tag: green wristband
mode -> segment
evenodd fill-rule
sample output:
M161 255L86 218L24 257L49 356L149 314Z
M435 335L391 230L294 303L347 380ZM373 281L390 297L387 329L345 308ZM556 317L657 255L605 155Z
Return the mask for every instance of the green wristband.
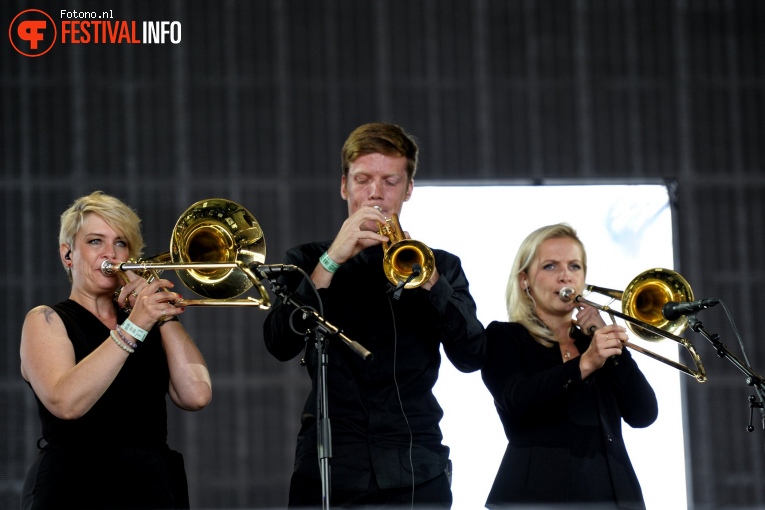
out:
M340 268L340 264L338 264L331 259L326 251L320 256L320 262L323 267L330 273L334 273Z
M137 340L143 342L147 335L147 331L139 327L134 324L128 319L126 319L121 326L122 330L134 337Z

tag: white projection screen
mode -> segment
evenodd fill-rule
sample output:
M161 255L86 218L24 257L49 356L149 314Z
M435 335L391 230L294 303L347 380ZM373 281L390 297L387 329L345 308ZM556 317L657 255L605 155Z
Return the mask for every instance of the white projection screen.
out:
M404 231L433 248L445 249L460 257L476 302L479 320L486 326L493 320L507 320L504 299L505 288L514 256L522 239L537 227L566 221L577 230L586 247L588 256L587 284L621 290L637 275L650 268L674 269L672 214L667 186L660 184L576 185L482 185L450 186L417 181L410 201L404 204L400 220ZM478 373L464 374L457 371L444 355L435 391L445 413L442 423L445 444L450 446L453 465L454 510L474 510L483 506L506 446L506 439L490 395ZM633 355L655 390L659 404L659 419L647 429L634 429L622 423L629 453L641 484L648 509L687 508L686 475L680 378L689 376L665 364L633 351ZM630 332L631 342L688 365L687 355L680 355L678 345L669 339L651 343ZM608 297L590 293L588 299L621 311L620 302L611 303Z

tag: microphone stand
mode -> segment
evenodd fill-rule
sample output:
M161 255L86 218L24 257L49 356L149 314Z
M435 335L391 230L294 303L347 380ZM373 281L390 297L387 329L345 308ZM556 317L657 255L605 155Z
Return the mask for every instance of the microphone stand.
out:
M721 342L717 333L710 334L705 330L702 322L696 319L695 314L689 314L688 319L689 327L694 331L699 333L712 343L716 350L719 357L728 359L735 366L746 375L746 381L747 385L752 386L759 397L759 403L754 395L749 395L750 419L747 429L751 433L754 429L752 422L753 409L758 407L763 415L763 429L765 429L765 412L763 391L765 391L763 378L757 374L746 364L740 360Z
M329 366L327 348L329 340L333 337L338 337L359 356L366 361L373 359L373 354L357 342L350 339L336 327L328 322L315 310L305 305L295 298L285 285L279 283L269 274L261 272L268 280L274 293L280 297L284 304L289 304L303 311L303 320L311 319L315 322L313 330L318 357L317 384L317 447L322 489L322 509L328 510L330 506L330 495L331 481L329 460L332 456L332 448L331 429L328 410L327 368ZM306 330L306 339L311 330Z

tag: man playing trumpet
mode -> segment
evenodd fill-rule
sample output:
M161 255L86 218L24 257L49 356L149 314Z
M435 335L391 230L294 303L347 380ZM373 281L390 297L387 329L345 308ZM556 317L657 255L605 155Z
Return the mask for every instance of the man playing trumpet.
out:
M401 127L390 124L364 124L352 132L342 148L341 196L348 204L348 216L333 241L308 243L289 250L284 263L302 267L318 290L325 318L375 355L371 361L365 361L340 341L328 343L328 407L332 425L331 500L335 506L394 505L450 507L452 499L448 472L449 448L443 444L439 423L443 413L432 391L439 372L441 344L449 360L463 373L481 369L485 356L485 337L459 258L443 250L432 250L435 266L430 277L415 288L401 290L390 284L383 269L383 244L390 240L379 229L389 218L400 215L403 203L411 198L419 146ZM291 329L290 320L294 307L277 300L264 325L266 348L280 361L292 360L305 348L306 365L312 380L312 390L305 403L289 497L289 507L318 506L322 500L322 479L317 458L317 351L315 343ZM304 302L319 306L312 289L295 271L281 281Z

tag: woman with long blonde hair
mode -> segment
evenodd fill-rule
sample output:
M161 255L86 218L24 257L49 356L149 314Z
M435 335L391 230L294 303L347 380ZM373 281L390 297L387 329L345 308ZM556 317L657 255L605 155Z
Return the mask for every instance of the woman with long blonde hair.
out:
M622 436L621 419L633 427L647 427L656 420L658 412L657 401L652 388L623 344L627 339L626 329L618 325L607 325L596 309L561 300L560 290L567 287L580 294L584 291L587 262L584 246L571 226L561 223L540 228L529 234L522 243L514 260L506 291L508 322L494 321L487 328L487 361L482 371L482 379L492 394L508 440L506 451L486 503L488 508L501 508L510 504L580 504L592 508L645 508L640 484L633 469Z

